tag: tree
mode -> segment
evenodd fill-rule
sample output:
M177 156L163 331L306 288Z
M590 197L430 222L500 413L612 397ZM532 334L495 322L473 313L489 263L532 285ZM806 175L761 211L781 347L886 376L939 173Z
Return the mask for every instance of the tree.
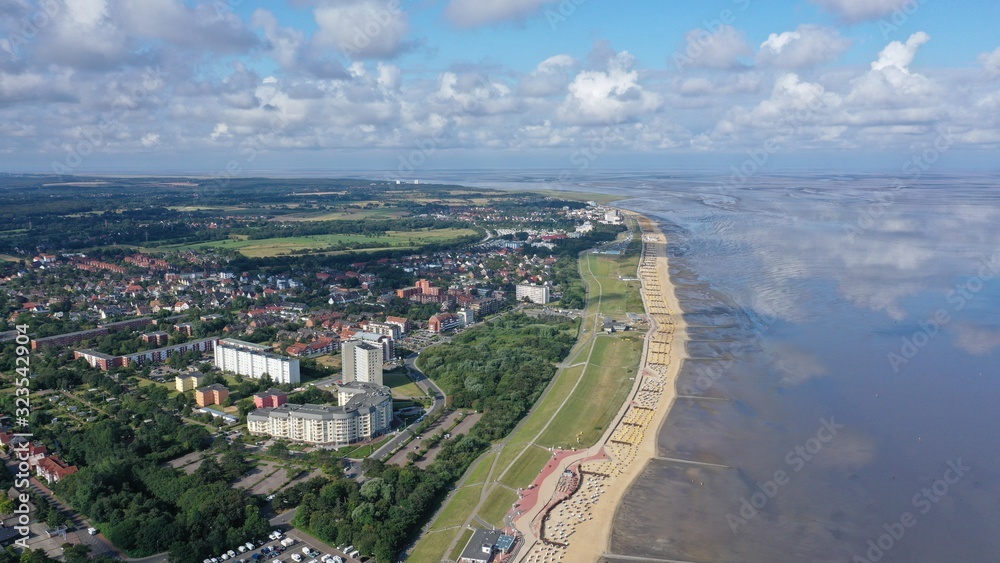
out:
M15 504L6 494L0 496L0 515L5 516L12 514L15 508Z

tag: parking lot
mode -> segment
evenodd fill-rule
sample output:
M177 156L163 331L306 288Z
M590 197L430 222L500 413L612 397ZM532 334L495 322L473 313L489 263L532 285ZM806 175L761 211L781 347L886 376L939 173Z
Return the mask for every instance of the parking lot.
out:
M252 551L243 546L243 552L239 552L240 546L233 546L232 550L236 557L227 555L223 560L223 554L217 554L205 558L206 563L254 563L256 557L256 563L296 563L296 557L303 563L329 563L332 558L326 556L339 556L346 563L358 563L359 560L350 558L342 551L321 542L297 530L292 529L282 532L282 536L276 539L264 538L254 544ZM296 540L291 545L282 546L281 541L286 538ZM303 548L308 548L312 556L303 552Z

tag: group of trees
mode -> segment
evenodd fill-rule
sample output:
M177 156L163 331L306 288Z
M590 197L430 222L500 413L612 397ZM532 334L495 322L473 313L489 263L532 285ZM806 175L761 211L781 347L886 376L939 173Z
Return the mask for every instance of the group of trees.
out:
M301 500L293 524L305 528L330 543L352 543L362 552L375 555L379 561L391 561L430 515L449 487L491 443L507 434L527 411L555 372L553 363L563 358L575 339L576 327L573 323L549 318L533 319L522 314L513 314L463 332L450 343L425 350L421 363L424 370L444 388L457 406L481 409L485 414L467 435L460 434L441 442L441 448L434 462L425 471L412 465L400 468L369 459L362 465L368 480L361 487L353 481L337 478L322 487L318 482L302 486L281 499L282 504Z

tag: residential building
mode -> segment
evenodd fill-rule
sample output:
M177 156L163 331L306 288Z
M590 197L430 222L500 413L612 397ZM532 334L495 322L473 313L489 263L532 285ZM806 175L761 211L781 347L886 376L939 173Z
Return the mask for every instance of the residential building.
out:
M452 330L462 325L457 315L450 313L441 313L431 317L428 322L428 330L434 333L442 333Z
M397 324L387 323L369 322L364 325L365 332L369 332L384 335L396 340L397 340L401 337L402 333L401 327Z
M254 394L254 403L257 408L272 408L279 407L287 403L287 394L280 390L273 388L267 391Z
M78 469L76 465L71 465L60 459L58 455L53 455L40 459L36 465L36 475L39 477L44 477L49 485L60 482L66 476L76 473Z
M465 308L459 310L456 314L462 326L469 326L475 322L475 316L474 312L470 309L463 309Z
M204 378L203 374L199 372L193 372L179 375L175 378L175 387L177 391L182 393L188 391L197 389L201 384Z
M385 323L398 326L400 329L401 334L405 335L409 330L410 328L408 319L400 317L391 316L387 316Z
M163 346L167 344L169 339L169 334L164 331L155 331L153 332L142 334L142 339L144 343L156 346Z
M120 356L113 356L89 349L80 350L74 351L74 359L84 358L91 367L107 371L113 368L124 366L124 358Z
M209 405L216 404L221 405L229 395L229 389L220 384L216 383L205 387L197 389L195 394L196 404L200 407L205 407Z
M281 356L269 352L268 347L233 339L220 339L215 349L215 366L221 370L229 371L255 379L260 379L267 373L275 383L299 384L300 380L300 367L298 359Z
M285 352L294 357L305 357L333 353L339 349L339 339L322 337L312 342L302 343L298 342L286 348Z
M341 406L287 404L276 408L262 408L249 413L247 417L247 428L252 435L261 435L307 443L340 447L354 442L371 439L385 433L390 428L392 420L392 400L390 388L384 386L361 382L356 382L341 386L339 395Z
M549 286L529 284L518 284L516 287L516 298L519 303L526 298L533 303L540 304L547 304L550 300L550 290Z
M364 341L382 348L382 361L387 362L392 361L395 357L395 342L392 337L387 335L364 331L360 331L354 333L349 340Z
M381 347L369 342L361 340L351 340L344 343L342 347L342 379L344 383L359 381L383 385L383 351Z

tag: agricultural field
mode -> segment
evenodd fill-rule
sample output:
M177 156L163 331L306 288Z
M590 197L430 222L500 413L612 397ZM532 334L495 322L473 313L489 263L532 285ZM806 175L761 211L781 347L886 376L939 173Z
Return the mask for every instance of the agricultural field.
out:
M410 231L387 231L383 236L336 234L260 239L251 239L243 237L235 237L226 240L158 247L154 251L182 251L206 248L214 248L235 250L248 257L261 258L297 253L322 252L342 250L377 249L386 248L410 248L424 244L445 242L477 234L474 229L447 228L441 229Z

